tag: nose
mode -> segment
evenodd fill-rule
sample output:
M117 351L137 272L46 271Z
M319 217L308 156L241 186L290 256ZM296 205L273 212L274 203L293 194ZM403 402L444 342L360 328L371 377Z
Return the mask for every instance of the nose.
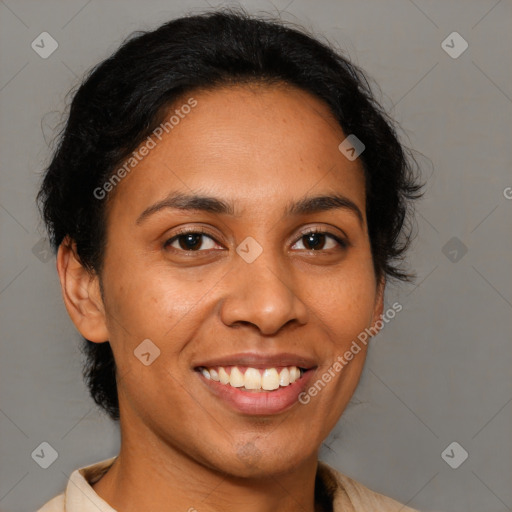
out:
M284 265L269 253L264 251L253 263L248 263L240 258L235 262L236 268L228 274L226 291L221 307L220 313L223 323L228 326L235 326L239 324L253 324L263 335L271 335L276 333L286 324L295 322L301 325L307 324L308 309L299 296L297 276L293 276L292 269L284 269Z

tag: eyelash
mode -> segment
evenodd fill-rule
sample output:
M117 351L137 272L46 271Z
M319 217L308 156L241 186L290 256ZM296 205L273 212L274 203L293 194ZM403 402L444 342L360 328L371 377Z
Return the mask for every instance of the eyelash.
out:
M189 234L203 235L211 239L217 243L217 241L206 231L200 228L194 228L192 229L185 229L180 231L171 238L164 242L164 247L165 249L182 236ZM303 232L300 236L294 243L296 243L305 236L312 234L323 234L335 240L343 250L349 246L347 241L329 232L314 227L313 229ZM206 251L197 250L195 251L191 250L187 251L180 249L170 248L183 253L206 252ZM309 250L315 252L322 252L327 250L322 250Z

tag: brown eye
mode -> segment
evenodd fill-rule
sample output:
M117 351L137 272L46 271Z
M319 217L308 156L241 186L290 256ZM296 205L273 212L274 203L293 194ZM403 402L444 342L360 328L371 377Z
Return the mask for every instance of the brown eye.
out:
M164 248L171 247L176 250L198 252L201 250L208 250L215 247L215 243L214 239L205 233L194 231L181 233L171 238L164 243ZM207 238L207 243L204 242Z
M317 249L322 249L325 244L326 240L326 235L319 233L311 233L313 234L303 235L302 240L305 245L308 249L316 250Z
M301 237L296 243L302 241L305 250L311 250L316 251L333 249L338 245L344 248L348 245L346 242L340 238L334 235L327 232L319 231L309 231L311 232L304 233ZM327 243L328 247L324 247ZM329 244L329 238L331 241Z

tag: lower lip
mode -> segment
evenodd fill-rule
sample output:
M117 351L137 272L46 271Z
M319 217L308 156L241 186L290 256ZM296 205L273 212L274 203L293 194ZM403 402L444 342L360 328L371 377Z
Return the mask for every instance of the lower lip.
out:
M205 378L200 372L195 372L212 393L220 398L230 406L240 412L253 415L266 415L277 414L286 411L295 404L299 403L298 398L300 394L307 386L314 372L312 368L304 373L302 377L286 387L281 387L275 390L271 391L254 392L248 391Z

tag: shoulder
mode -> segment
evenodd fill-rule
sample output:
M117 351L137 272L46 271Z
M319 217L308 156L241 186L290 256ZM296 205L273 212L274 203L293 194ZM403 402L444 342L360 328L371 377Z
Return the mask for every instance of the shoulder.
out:
M61 493L53 498L36 511L38 512L65 512L65 494Z
M318 471L324 481L332 496L333 512L338 512L349 510L360 512L418 512L413 509L408 507L389 497L378 493L370 489L353 479L341 473L330 466L323 462L319 461Z
M37 512L96 512L100 511L107 512L113 512L112 508L96 494L92 486L97 481L107 472L117 458L117 456L79 468L73 471L68 480L65 492L56 496L42 506Z

